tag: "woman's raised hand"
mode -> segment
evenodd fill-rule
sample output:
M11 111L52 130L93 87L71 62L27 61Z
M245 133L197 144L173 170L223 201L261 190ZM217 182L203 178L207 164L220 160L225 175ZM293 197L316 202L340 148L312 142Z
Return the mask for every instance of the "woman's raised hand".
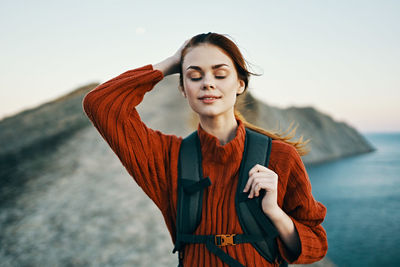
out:
M189 39L185 41L176 52L172 57L178 62L179 65L180 61L182 51L186 45L187 45L190 40L191 39Z
M173 55L158 63L153 65L153 69L157 69L163 72L164 76L171 75L169 74L179 73L181 54L183 49L187 44L189 41L189 39L183 43L177 51Z

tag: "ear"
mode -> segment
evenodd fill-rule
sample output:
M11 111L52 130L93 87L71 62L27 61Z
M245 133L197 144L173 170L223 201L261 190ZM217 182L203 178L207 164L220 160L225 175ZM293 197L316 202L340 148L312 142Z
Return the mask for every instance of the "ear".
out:
M239 86L237 90L237 95L239 95L243 93L245 89L245 82L243 80L239 80Z
M187 97L183 87L180 85L178 86L179 90L184 98L186 98Z

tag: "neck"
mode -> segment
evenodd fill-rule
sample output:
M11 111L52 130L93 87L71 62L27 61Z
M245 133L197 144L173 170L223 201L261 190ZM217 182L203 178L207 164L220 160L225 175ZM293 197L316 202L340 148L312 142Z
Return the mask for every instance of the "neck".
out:
M200 124L203 129L207 132L216 137L219 141L222 146L228 143L235 137L238 124L235 117L233 113L225 116L207 117L200 117Z

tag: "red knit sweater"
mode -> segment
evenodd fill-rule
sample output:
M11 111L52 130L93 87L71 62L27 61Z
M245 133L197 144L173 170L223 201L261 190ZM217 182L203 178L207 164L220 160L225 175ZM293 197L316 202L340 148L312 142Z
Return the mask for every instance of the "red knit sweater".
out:
M163 72L153 69L152 65L147 65L140 68L130 70L100 85L87 94L83 101L83 108L90 120L113 150L134 180L154 202L161 211L173 241L175 241L176 221L178 161L179 150L182 138L174 135L167 135L147 127L141 120L135 108L142 100L145 93L153 88L157 82L163 79ZM278 204L292 219L299 234L301 245L301 255L295 260L278 236L277 240L280 254L288 263L309 263L317 261L324 257L327 251L327 242L326 233L321 225L326 213L326 207L314 199L311 192L311 185L301 159L294 147L281 141L273 140L272 144L269 167L278 174ZM198 130L201 143L203 161L202 162L204 177L210 177L212 185L205 189L201 222L194 234L243 234L236 212L234 202L241 156L244 149L245 129L243 124L239 119L235 139L222 146L217 138L206 132L199 125ZM185 249L184 266L228 266L216 256L208 251L204 244L186 244ZM277 266L277 263L271 264L258 254L250 243L222 247L222 249L245 266Z

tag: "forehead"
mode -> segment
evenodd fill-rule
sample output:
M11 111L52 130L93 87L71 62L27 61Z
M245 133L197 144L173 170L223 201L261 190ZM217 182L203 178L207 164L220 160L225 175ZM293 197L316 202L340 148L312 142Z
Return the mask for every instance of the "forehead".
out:
M227 64L228 66L233 68L233 62L229 56L221 49L215 45L207 44L202 44L195 47L189 49L185 56L182 65L184 71L189 66L198 66L202 68L210 68L215 65L222 64Z

